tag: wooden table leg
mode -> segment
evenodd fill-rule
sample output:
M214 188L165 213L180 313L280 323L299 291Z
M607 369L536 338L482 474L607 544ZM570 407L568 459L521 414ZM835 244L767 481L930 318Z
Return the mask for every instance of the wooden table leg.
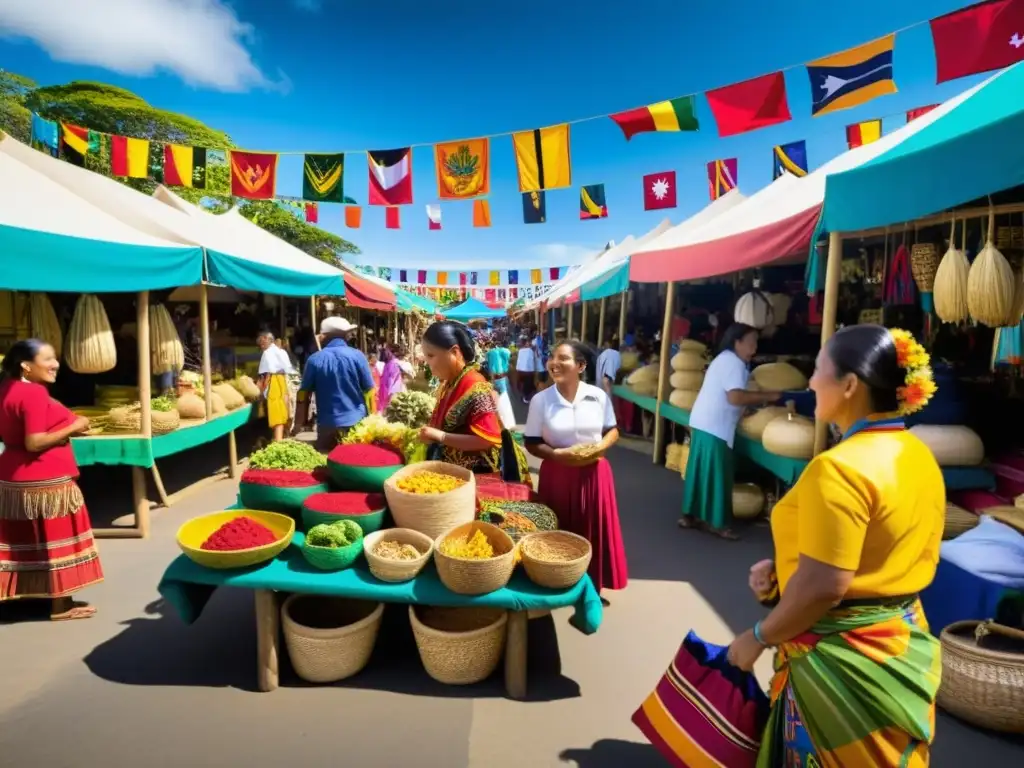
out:
M507 627L505 662L505 682L507 694L514 699L525 699L527 693L528 627L528 615L526 611L509 612Z
M279 625L280 619L278 603L273 590L254 590L257 639L257 675L258 691L265 692L276 690L279 684Z
M228 435L229 454L228 477L234 479L237 475L237 466L238 462L236 437L234 429Z
M155 487L157 491L158 497L161 503L165 507L171 507L171 502L168 496L159 471L155 461L154 462L151 469Z
M132 475L133 500L135 509L135 526L138 531L138 535L142 538L148 537L150 528L150 510L146 490L146 479L142 467L132 466Z

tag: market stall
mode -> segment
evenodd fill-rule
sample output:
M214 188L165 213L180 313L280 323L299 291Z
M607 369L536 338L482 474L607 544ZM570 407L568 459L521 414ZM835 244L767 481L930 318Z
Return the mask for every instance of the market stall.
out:
M475 298L471 297L460 303L442 310L441 314L447 319L465 322L476 320L497 319L508 317L505 309L492 308Z
M143 469L150 468L161 502L169 504L155 461L225 435L229 444L229 473L233 475L237 461L234 430L250 417L243 393L255 388L213 382L208 295L211 275L233 289L282 293L324 290L343 293L340 271L314 259L261 230L238 215L212 216L160 187L157 198L145 196L113 180L56 159L5 136L0 138L0 162L5 180L2 222L4 251L15 258L0 278L0 290L33 291L32 333L56 344L63 340L60 323L45 292L57 294L86 292L75 307L67 342L82 362L67 361L71 370L89 376L116 369L117 341L133 338L137 386L105 386L104 403L78 409L96 423L93 434L72 440L81 464L122 464L132 466L135 526L98 531L98 535L145 536L148 532L149 503ZM182 340L164 304L151 300L150 291L167 291L185 286L198 291L198 376L188 384L202 395L197 408L185 409L181 398L154 397L152 376L180 372L185 363ZM135 292L134 323L125 323L115 337L97 291L113 295Z

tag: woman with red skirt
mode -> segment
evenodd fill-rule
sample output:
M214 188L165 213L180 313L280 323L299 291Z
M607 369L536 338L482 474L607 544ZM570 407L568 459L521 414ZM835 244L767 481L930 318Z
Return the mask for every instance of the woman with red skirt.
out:
M5 446L0 456L0 602L19 599L43 599L51 601L50 617L54 620L89 618L96 612L94 607L72 601L71 594L104 579L82 493L75 480L79 474L69 439L88 430L88 418L78 417L50 396L46 385L54 383L59 366L53 347L39 340L18 341L4 357L0 385L0 438Z
M562 342L553 351L547 367L554 385L536 394L530 403L524 438L527 450L542 460L538 493L542 501L556 512L561 528L584 537L593 545L589 574L597 590L625 588L628 578L626 557L620 528L614 483L611 467L603 455L617 440L619 435L612 403L605 390L582 381L590 353L580 342ZM568 450L578 444L593 445L597 448L584 458Z

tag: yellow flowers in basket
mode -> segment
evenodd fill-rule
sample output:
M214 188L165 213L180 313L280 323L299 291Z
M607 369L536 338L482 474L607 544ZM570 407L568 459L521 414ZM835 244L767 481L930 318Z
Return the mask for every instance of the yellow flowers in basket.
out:
M465 480L446 474L423 470L409 475L397 481L396 485L399 489L408 493L419 494L440 494L449 492L466 484Z
M445 540L440 547L442 553L450 557L479 560L488 559L494 557L494 549L488 538L481 530L476 530L471 537L453 537Z

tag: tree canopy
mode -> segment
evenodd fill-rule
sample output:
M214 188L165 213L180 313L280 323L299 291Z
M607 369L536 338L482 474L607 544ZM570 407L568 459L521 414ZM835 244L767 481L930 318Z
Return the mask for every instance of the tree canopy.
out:
M48 120L72 123L103 133L151 140L151 179L116 178L122 183L149 195L155 189L162 166L162 144L168 143L228 150L235 146L229 135L189 116L155 107L133 92L109 84L87 81L75 81L62 85L40 87L29 78L0 70L0 129L26 144L30 140L32 112ZM226 211L236 202L240 213L263 228L318 259L338 266L344 253L359 253L356 246L336 235L304 221L296 210L267 201L233 201L229 193L229 167L222 153L208 152L206 190L175 186L175 193L216 213ZM110 150L108 141L102 141L99 153L86 156L86 168L110 177Z

